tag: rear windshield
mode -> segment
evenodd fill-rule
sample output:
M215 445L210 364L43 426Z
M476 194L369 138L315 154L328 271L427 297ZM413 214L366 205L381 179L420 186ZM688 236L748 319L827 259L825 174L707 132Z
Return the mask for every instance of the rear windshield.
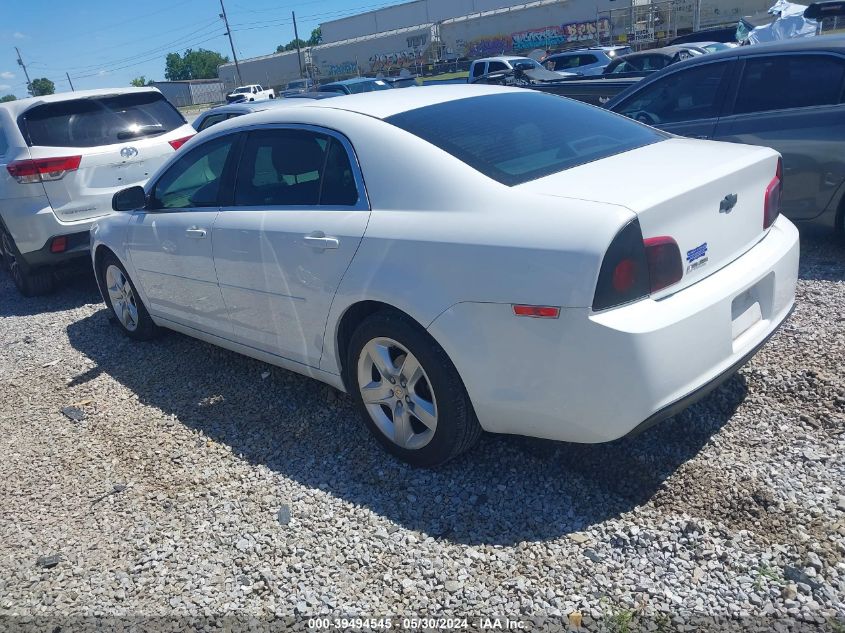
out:
M529 90L518 93L508 93L466 98L424 107L388 117L386 121L429 142L459 159L489 177L510 187L580 165L634 149L665 139L668 135L602 109L557 96Z
M19 120L21 131L30 146L79 147L90 147L120 143L135 139L160 135L171 131L185 124L184 117L158 92L142 92L115 96L107 96L55 102L34 107L23 114Z

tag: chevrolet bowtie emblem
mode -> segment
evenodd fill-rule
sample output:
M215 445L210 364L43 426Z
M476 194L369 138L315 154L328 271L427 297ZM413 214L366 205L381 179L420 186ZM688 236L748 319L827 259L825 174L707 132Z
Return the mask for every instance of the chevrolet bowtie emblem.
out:
M736 204L738 199L738 195L734 193L735 194L729 194L724 197L720 203L719 210L720 213L730 213L733 209Z

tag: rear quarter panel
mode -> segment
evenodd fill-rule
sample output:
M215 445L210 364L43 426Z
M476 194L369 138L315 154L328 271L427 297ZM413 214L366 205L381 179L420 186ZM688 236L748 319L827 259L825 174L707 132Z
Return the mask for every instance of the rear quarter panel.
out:
M508 187L490 179L432 145L381 120L334 110L329 117L350 138L360 164L373 211L365 236L337 291L329 316L321 369L337 373L336 340L338 322L351 305L366 300L380 301L401 309L425 327L451 306L461 302L520 303L566 306L590 306L601 259L618 228L635 216L622 206L529 193L519 187ZM299 108L299 119L309 116L311 108Z

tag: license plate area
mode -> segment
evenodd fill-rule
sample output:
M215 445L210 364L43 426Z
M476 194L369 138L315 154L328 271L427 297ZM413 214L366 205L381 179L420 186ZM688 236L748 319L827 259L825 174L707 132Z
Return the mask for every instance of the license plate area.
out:
M736 349L738 340L744 334L748 333L751 328L762 321L763 317L763 312L761 308L758 286L754 286L738 295L733 299L731 307L732 317L732 340Z

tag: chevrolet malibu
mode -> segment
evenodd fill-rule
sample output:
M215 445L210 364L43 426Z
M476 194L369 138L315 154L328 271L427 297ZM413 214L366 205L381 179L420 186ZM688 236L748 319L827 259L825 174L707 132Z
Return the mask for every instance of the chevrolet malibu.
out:
M114 196L115 214L92 227L93 264L103 297L127 335L143 341L168 328L318 379L351 394L372 434L394 455L416 465L440 464L470 448L483 430L578 442L604 442L633 433L679 411L736 371L777 329L793 307L799 252L797 230L778 213L782 179L779 155L770 149L679 138L597 108L540 92L485 86L447 86L395 92L392 98L368 94L245 115L198 134L142 187L127 188Z

